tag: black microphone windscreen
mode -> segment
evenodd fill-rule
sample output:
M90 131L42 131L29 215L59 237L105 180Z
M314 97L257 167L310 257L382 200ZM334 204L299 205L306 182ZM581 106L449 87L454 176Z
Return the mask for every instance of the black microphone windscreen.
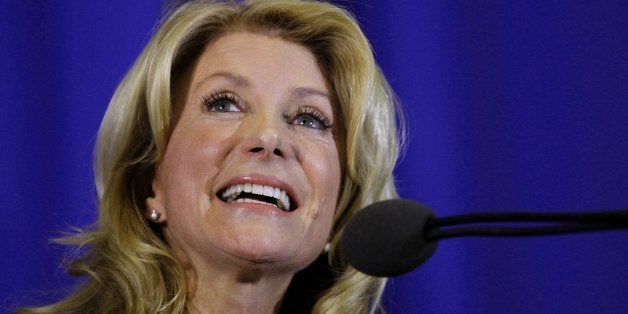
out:
M391 277L406 273L414 269L427 260L434 253L438 241L427 241L425 233L425 226L428 220L434 218L433 211L426 206L416 202L398 199L375 202L366 207L356 214L349 222L342 237L340 245L345 258L353 267L362 272L373 276L384 277Z

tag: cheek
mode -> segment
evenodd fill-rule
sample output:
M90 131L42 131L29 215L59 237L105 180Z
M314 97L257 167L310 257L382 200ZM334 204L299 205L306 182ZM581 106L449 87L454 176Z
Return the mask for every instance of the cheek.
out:
M340 184L340 165L338 153L335 146L326 145L320 148L316 154L312 154L308 161L306 169L317 198L320 203L323 213L315 213L325 215L327 220L327 216L333 216L338 196Z
M166 200L171 206L180 207L184 204L189 205L190 201L196 202L207 199L206 193L210 190L210 185L224 159L227 144L225 138L217 137L221 133L208 130L196 132L190 128L183 127L174 130L163 159L160 176L167 192Z
M326 157L322 163L323 168L322 170L325 175L328 179L330 183L328 186L328 188L334 191L333 195L337 195L340 183L341 171L340 160L338 151L336 145L330 145L326 150Z

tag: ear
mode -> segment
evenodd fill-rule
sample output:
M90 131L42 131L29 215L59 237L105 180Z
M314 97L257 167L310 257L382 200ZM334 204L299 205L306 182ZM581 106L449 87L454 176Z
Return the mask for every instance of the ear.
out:
M145 211L145 217L151 221L157 223L164 223L167 219L167 212L165 206L164 198L164 194L160 182L159 176L157 174L151 183L153 194L152 192L152 196L147 197L145 201L146 208ZM159 214L157 219L151 219L151 213L156 210Z

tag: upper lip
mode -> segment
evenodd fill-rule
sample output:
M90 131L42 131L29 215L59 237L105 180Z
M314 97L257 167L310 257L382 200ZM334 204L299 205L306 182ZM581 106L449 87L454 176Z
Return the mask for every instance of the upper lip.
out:
M281 179L277 177L273 176L258 174L248 174L244 175L241 175L228 180L225 184L220 187L216 193L216 196L222 200L222 193L228 188L235 185L244 184L249 183L258 185L269 186L280 189L286 192L290 200L290 211L298 208L299 204L299 200L291 186Z

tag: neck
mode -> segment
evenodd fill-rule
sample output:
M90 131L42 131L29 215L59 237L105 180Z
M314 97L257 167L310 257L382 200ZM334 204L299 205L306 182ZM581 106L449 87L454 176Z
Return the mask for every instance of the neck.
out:
M231 271L209 272L210 271L188 273L188 281L190 285L190 295L189 308L192 313L278 313L282 299L292 278L292 275L279 275L267 272L262 269L250 269L245 271L240 270L236 272Z

